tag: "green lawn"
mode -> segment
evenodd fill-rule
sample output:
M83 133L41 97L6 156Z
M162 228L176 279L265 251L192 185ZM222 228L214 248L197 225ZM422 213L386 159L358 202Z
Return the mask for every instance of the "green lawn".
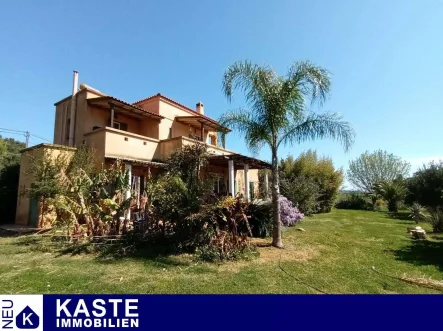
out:
M39 245L31 242L40 240L34 236L14 238L0 237L0 293L213 293L319 293L304 283L329 293L439 293L437 291L410 284L378 274L371 270L372 265L381 272L396 276L422 277L443 280L443 236L432 236L426 241L413 241L406 232L406 228L415 224L399 216L391 219L387 213L379 212L337 210L330 214L318 215L304 220L298 227L305 228L305 233L292 228L283 233L286 248L282 250L266 247L259 248L260 257L251 261L230 262L218 265L193 261L189 255L149 258L105 259L92 255L80 254L74 255L41 249ZM279 268L279 260L286 273ZM426 224L420 225L430 231Z

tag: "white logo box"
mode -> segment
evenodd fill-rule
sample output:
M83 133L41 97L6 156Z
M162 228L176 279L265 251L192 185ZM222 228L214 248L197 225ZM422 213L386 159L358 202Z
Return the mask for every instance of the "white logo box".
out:
M38 331L43 330L43 295L0 295L0 307L1 311L0 316L0 331L13 330L34 330Z

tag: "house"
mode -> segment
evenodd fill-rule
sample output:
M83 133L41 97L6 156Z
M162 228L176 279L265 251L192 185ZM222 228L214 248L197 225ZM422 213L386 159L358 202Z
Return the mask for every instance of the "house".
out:
M215 174L219 179L214 188L215 192L233 195L241 191L247 199L253 198L258 189L258 169L271 167L268 163L230 151L220 146L218 140L218 133L231 131L206 115L203 103L198 102L194 110L161 94L156 94L136 102L130 103L106 94L84 84L78 88L78 73L74 71L73 94L55 103L55 119L53 144L42 144L24 150L22 156L16 217L16 224L35 226L37 221L37 203L20 194L32 181L26 173L28 159L26 155L48 150L52 152L71 151L80 146L86 145L94 148L100 164L110 165L118 159L123 161L130 174L132 188L139 194L143 192L146 178L162 170L166 158L175 150L187 145L194 144L198 141L205 143L210 154L209 163L204 171Z

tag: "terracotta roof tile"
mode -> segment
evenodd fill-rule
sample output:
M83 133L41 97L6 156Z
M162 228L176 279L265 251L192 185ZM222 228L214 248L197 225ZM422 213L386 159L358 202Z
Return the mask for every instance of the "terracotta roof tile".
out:
M207 116L203 115L199 113L195 110L188 107L178 102L163 95L159 93L157 94L144 99L138 101L132 104L134 104L135 105L142 102L159 97L164 99L183 108L184 108L189 111L193 112L193 115L200 116L212 122L216 123L220 125L217 121Z
M120 99L116 98L112 96L104 96L102 97L101 97L89 99L90 100L95 101L93 100L111 99L118 102L122 103L128 106L132 107L149 114L162 119L165 117L147 110L143 108L137 106L133 104L131 104Z

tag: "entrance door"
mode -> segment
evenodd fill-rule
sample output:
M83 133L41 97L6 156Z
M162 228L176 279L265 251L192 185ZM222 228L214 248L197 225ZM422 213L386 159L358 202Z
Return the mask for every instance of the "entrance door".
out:
M30 203L28 221L28 225L33 227L37 228L38 224L38 201L34 199L30 199Z

